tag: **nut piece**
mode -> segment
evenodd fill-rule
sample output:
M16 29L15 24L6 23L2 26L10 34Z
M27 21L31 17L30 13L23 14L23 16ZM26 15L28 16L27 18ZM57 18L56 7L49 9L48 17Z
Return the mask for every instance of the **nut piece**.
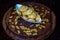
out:
M16 20L15 24L16 26L18 22Z
M24 26L20 26L21 29L25 29L25 27Z
M18 20L19 16L18 15L15 19L15 22Z
M32 12L34 13L30 13L32 14L27 17L33 19L37 16L36 15L35 12Z
M37 29L31 29L31 32L35 31L33 32L38 32Z
M32 35L32 33L28 33L30 32L26 33L28 36Z
M37 6L33 6L36 8L37 8Z
M15 12L12 12L12 14L15 14Z
M17 11L17 14L20 15L21 15L21 13L18 9Z
M40 25L39 29L40 27L40 29L45 28L45 27L46 26Z
M48 22L50 21L46 18L44 19L43 20L43 21Z
M20 16L17 16L16 19L20 18Z
M40 13L41 17L44 13Z
M13 18L13 16L8 17L11 18Z
M42 24L46 24L43 20Z
M26 27L25 26L23 30L30 30Z
M47 13L50 13L50 11L47 11Z
M31 27L35 25L33 25L33 24L29 26Z
M32 31L28 30L23 32L27 33L30 33Z
M19 24L22 25L22 23Z
M39 29L42 29L42 27L39 27Z
M14 24L14 22L11 22L11 24Z
M17 25L16 28L16 29L20 29Z
M9 22L12 22L11 18L10 20L9 18Z
M40 26L40 24L36 24L36 27Z
M37 15L35 20L38 22L40 18L40 15Z
M17 19L15 19L15 22L17 22Z
M28 36L32 34L30 29L28 28L23 31L24 32L28 35Z
M45 17L47 15L48 11L49 10L45 10L45 14L41 17Z
M49 22L48 18L47 20L46 18L46 22Z
M42 26L42 28L45 28L45 26Z
M44 10L44 7L41 8Z
M20 30L17 30L18 34L20 34Z
M30 31L30 29L26 27L22 30L26 31Z
M15 26L13 25L11 25L11 28L15 29Z
M33 36L37 35L37 33L33 33Z

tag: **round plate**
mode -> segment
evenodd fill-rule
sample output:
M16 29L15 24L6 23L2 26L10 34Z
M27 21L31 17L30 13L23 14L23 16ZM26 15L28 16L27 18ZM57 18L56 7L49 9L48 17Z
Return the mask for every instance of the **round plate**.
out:
M50 24L47 24L46 29L44 29L41 33L40 31L41 34L37 37L33 38L35 37L30 38L28 37L26 38L17 34L17 33L12 30L11 30L10 26L9 28L7 24L9 23L7 23L9 15L12 13L13 9L13 7L9 8L9 9L5 14L3 18L3 22L2 22L4 30L5 30L7 34L15 40L19 40L17 39L22 40L39 40L46 39L48 36L49 38L49 36L53 31L55 27L56 19L54 12L48 8L48 7L44 5L39 3L29 2L26 3L26 2L20 4L27 5L32 6L30 5L37 7L35 6L39 6L36 8L40 8L41 9L43 7L48 10L50 11L50 12L49 16L45 16L48 18L49 18L50 22ZM6 20L7 20L7 21L6 22ZM45 31L44 32L44 30L45 30Z

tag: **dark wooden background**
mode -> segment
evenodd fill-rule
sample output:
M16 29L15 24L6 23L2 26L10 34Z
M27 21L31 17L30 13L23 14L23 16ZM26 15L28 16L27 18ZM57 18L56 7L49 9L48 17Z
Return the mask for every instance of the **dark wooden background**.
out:
M59 33L60 35L59 31L60 32L59 28L60 30L59 21L60 23L59 14L59 10L57 9L59 9L56 3L56 0L39 0L41 1L37 0L0 0L0 40L12 40L5 32L2 26L2 21L4 14L10 7L15 5L16 3L29 1L30 2L34 2L32 1L37 2L43 4L47 6L52 10L53 10L56 16L56 20L57 20L55 29L53 33L46 39L44 40L60 40L60 36Z

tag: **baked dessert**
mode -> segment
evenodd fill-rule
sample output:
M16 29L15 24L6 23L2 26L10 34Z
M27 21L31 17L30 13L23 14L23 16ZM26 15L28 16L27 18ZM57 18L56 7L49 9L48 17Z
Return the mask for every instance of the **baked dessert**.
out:
M9 33L8 35L11 36L13 39L18 40L19 39L19 40L41 40L47 38L53 31L55 26L55 16L54 13L47 7L39 3L34 3L34 2L28 2L27 3L25 2L25 3L20 3L27 6L26 6L33 7L36 12L38 12L39 15L37 15L37 17L33 16L34 14L33 13L31 15L27 15L30 16L29 18L32 18L33 19L35 17L36 20L38 20L41 17L42 18L42 22L41 23L31 23L31 22L28 22L24 20L19 16L15 8L13 7L10 8L9 10L6 12L6 14L4 15L4 18L3 18L3 26L6 32ZM23 16L26 19L27 19L26 16ZM23 11L25 10L22 8ZM34 17L31 17L31 15ZM23 12L24 13L24 12ZM30 12L29 12L30 13ZM21 14L20 15L21 15ZM24 15L24 14L23 14ZM30 19L31 20L31 19Z
M16 4L16 7L15 8L18 15L24 20L28 22L35 23L41 23L42 20L39 14L39 12L36 12L36 9L35 11L33 7L29 7L21 4Z

